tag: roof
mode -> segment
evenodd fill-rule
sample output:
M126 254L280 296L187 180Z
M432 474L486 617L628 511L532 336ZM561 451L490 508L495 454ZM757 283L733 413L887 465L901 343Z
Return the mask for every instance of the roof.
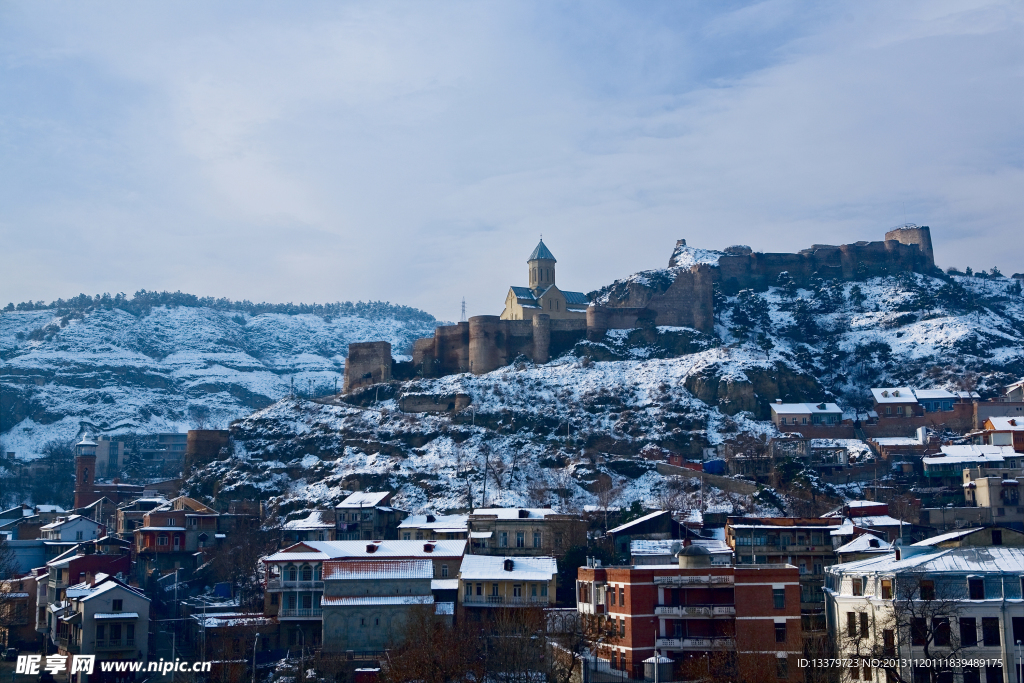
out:
M318 561L349 558L367 559L372 556L376 560L384 557L401 558L459 557L465 553L466 539L455 540L426 541L420 540L390 540L374 542L360 541L307 541L296 544L265 557L264 561L274 562L303 561ZM367 552L367 545L373 545L377 549L372 553ZM433 548L429 552L424 549L427 544Z
M373 580L396 579L431 579L433 575L433 566L431 561L427 560L344 560L324 562L324 580Z
M350 495L335 507L339 508L362 507L373 507L382 503L390 494L387 492L355 492Z
M468 515L427 515L411 515L402 521L398 527L399 529L406 528L429 529L437 531L466 532L468 528ZM428 521L428 516L432 516L435 521Z
M141 527L134 530L136 531L186 531L185 527L171 526L148 526L146 527Z
M912 544L914 546L932 546L946 541L953 540L967 536L983 529L983 527L975 527L977 528L962 529L934 536Z
M463 560L459 576L463 580L482 580L507 579L529 581L550 581L557 572L557 563L554 557L512 557L468 555ZM505 571L505 560L512 560L512 571Z
M513 293L518 299L530 301L535 301L536 297L531 289L527 287L522 287L512 286L511 289Z
M77 515L71 515L65 518L61 518L49 524L42 526L40 530L49 530L56 529L65 524L75 521L84 520L96 526L101 526L101 524L89 518Z
M895 551L884 555L832 566L826 571L855 572L859 573L866 572L895 573L906 571L968 573L1006 573L1019 577L1024 561L1024 548L1016 548L1001 546L975 547L926 550L910 556L903 555L901 559L897 560Z
M633 527L663 515L670 515L670 512L665 510L660 510L648 514L609 530L608 533L611 534L622 533Z
M215 628L222 628L240 626L252 626L269 625L275 623L273 618L266 617L259 613L229 612L231 613L201 614L193 614L192 618L208 629Z
M471 514L479 516L494 516L499 519L506 520L519 519L519 512L524 509L528 514L527 519L538 519L553 515L561 514L550 508L485 508L473 510Z
M1015 452L1012 446L995 446L972 444L968 445L941 446L942 455L922 458L922 462L927 465L940 465L944 463L996 462L1003 462L1004 457L1013 457Z
M891 548L889 542L871 533L864 533L847 543L836 549L836 553L864 552L873 553L889 552Z
M528 262L539 259L544 259L556 261L556 259L541 239L529 257Z
M139 618L139 614L135 612L118 612L114 613L97 613L93 615L93 618L98 620L119 619L135 619Z
M431 590L458 590L458 578L455 579L435 579L431 581Z
M324 520L325 511L311 511L307 517L286 522L282 527L287 530L302 530L311 529L334 528L334 522Z
M915 389L914 392L918 400L951 399L959 398L956 393L943 389Z
M567 290L560 290L564 296L568 305L575 305L588 306L590 302L589 297L585 294L581 292L565 291Z
M915 437L875 437L870 439L880 446L924 446L919 439Z
M872 388L871 391L874 401L881 404L892 403L917 403L917 400L911 388L907 387L897 387L893 388Z
M434 604L434 599L432 595L417 595L403 596L399 595L365 596L332 596L324 595L321 599L321 605L325 607L336 606L388 605L423 605Z
M1024 420L1017 418L1000 416L1002 417L989 417L986 421L991 422L995 431L1024 431Z
M772 403L771 406L772 411L777 414L787 414L842 413L842 409L837 404L833 403Z

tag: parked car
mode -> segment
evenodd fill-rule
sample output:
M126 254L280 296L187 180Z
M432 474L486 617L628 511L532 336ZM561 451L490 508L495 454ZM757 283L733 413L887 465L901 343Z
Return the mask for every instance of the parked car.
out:
M16 661L19 652L16 648L10 647L3 650L3 657L4 661Z

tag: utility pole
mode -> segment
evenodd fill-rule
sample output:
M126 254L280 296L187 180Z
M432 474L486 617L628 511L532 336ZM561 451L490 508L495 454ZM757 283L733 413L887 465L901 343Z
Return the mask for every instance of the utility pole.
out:
M256 655L258 642L260 635L257 631L254 639L253 662L253 675L252 679L253 683L256 683Z

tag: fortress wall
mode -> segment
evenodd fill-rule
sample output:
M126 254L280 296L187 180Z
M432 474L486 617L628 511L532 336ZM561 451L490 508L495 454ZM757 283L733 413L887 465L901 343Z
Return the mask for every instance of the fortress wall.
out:
M506 327L498 316L475 316L469 319L469 370L475 374L484 374L507 364L507 340Z
M412 358L413 367L425 377L430 377L434 369L434 363L435 337L415 339L413 343Z
M549 357L553 357L572 349L580 341L587 337L587 321L582 319L556 319L550 321Z
M348 393L360 387L390 381L392 364L391 344L385 341L350 343L345 366L343 392Z
M928 268L935 268L933 249L930 234L930 228L927 226L907 226L888 231L885 236L886 241L894 240L904 245L916 245L925 257Z
M469 323L461 322L455 325L438 327L435 331L435 370L439 376L469 371Z

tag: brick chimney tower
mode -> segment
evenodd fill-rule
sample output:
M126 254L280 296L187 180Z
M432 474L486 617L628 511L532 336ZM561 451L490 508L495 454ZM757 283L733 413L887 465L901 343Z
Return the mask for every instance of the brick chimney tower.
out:
M75 484L74 507L79 508L87 506L97 499L93 486L96 466L96 453L97 445L86 433L80 442L75 445L75 455L76 475Z

